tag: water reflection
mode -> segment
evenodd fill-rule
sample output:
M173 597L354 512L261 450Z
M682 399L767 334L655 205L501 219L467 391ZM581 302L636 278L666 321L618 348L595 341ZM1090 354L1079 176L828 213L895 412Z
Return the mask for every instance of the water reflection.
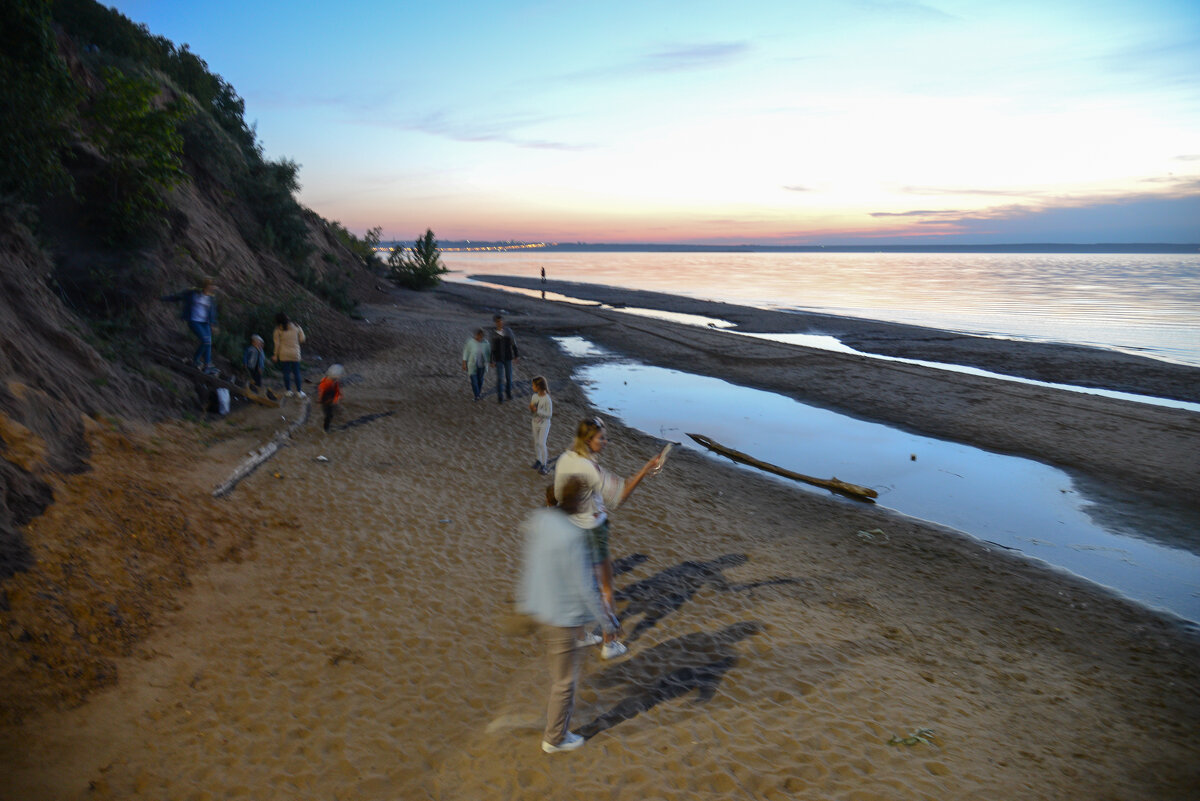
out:
M1066 473L1036 462L912 434L808 406L776 394L734 385L722 380L628 362L603 362L582 366L577 373L591 402L636 428L709 454L686 438L685 431L695 431L761 459L809 475L838 478L878 490L878 503L905 514L939 523L1032 556L1119 591L1128 597L1200 622L1200 556L1142 539L1139 532L1110 530L1087 515L1090 503L1079 495ZM825 494L822 490L786 481L789 487Z

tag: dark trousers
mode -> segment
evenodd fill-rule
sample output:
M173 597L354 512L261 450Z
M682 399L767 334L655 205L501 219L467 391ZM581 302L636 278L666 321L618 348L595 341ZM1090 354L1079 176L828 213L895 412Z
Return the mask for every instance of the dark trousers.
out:
M483 390L483 386L485 373L485 368L480 368L470 372L469 375L472 391L475 399L479 399Z
M332 403L322 403L324 418L323 428L326 433L330 430L336 405Z
M512 399L512 360L496 361L496 388L498 401L503 401L506 394L508 400Z

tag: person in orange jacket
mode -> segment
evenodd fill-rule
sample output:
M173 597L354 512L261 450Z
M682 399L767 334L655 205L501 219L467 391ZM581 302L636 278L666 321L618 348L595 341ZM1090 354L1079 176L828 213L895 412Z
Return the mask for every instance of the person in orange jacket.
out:
M319 383L317 393L317 399L323 408L324 416L323 431L329 433L336 405L341 399L341 379L344 374L344 368L339 364L334 364L328 369L326 374Z

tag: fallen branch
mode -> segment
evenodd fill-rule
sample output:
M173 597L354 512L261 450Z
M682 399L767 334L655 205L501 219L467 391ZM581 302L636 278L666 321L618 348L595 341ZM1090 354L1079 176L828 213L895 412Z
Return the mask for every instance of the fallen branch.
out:
M242 387L216 376L209 375L191 365L182 363L175 357L160 351L146 349L150 356L160 364L192 379L201 381L212 387L223 388L240 395L255 403L272 408L279 408L279 402L268 397L250 392L247 388Z
M297 428L303 425L307 420L312 400L306 398L303 404L300 417L283 430L277 433L269 442L250 454L249 458L242 462L235 470L228 479L213 490L213 497L221 497L231 492L239 482L250 475L260 466L272 457Z
M839 480L835 477L830 479L821 479L802 474L762 461L743 453L726 447L703 435L688 433L689 437L706 448L733 460L788 478L824 488L836 493L867 502L871 502L879 495L875 490Z

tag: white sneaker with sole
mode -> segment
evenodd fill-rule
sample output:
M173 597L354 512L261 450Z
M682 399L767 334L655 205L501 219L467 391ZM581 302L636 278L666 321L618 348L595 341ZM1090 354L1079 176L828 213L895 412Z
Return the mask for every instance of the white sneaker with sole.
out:
M628 653L628 647L619 641L614 641L606 643L602 646L600 655L603 660L610 660L622 656Z
M581 648L602 644L603 638L600 634L594 633L589 633L577 640L576 645Z
M297 392L297 397L303 399L303 398L307 398L307 394L302 391Z
M574 750L584 745L586 741L582 736L568 732L562 741L557 744L552 744L547 741L542 741L542 750L546 753L554 753Z

